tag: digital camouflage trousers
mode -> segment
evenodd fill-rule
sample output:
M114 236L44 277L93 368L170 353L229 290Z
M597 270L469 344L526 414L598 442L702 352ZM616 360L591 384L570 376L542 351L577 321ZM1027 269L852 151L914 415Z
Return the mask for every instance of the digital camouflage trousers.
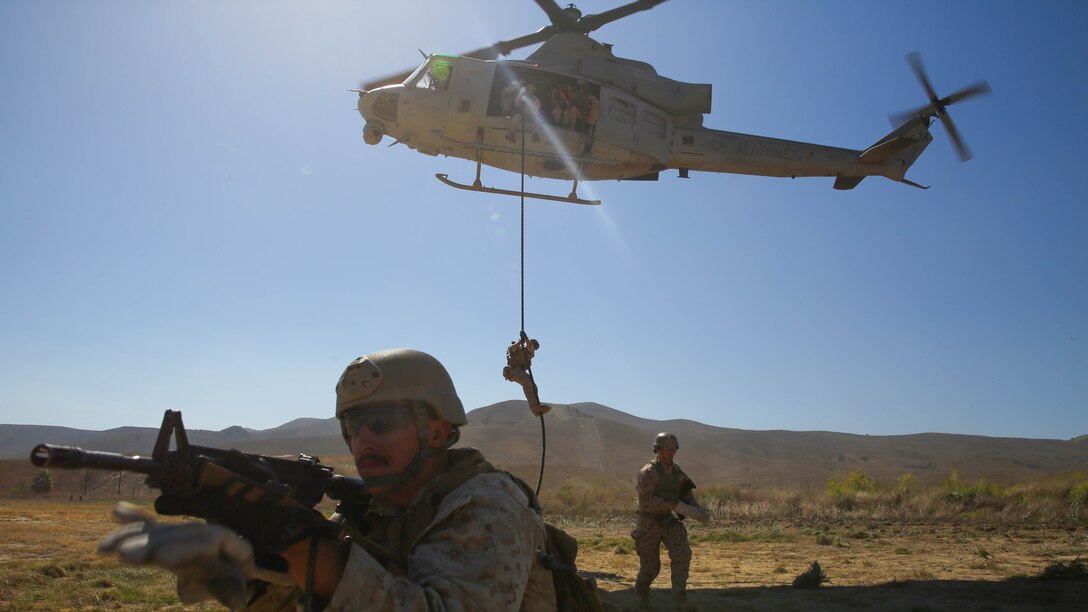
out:
M688 542L688 536L686 528L682 522L674 519L665 521L645 516L641 516L632 535L640 562L640 568L636 581L636 592L648 593L649 586L658 575L661 569L660 548L662 544L667 548L670 561L672 592L677 593L685 592L688 579L692 552Z

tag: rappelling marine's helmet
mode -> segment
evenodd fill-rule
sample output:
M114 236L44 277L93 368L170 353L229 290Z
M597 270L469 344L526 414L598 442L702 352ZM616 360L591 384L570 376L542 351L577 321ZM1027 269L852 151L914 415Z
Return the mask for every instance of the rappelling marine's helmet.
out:
M655 453L664 448L670 448L674 450L679 450L679 444L678 439L675 434L667 432L663 432L656 435L653 445L653 452Z

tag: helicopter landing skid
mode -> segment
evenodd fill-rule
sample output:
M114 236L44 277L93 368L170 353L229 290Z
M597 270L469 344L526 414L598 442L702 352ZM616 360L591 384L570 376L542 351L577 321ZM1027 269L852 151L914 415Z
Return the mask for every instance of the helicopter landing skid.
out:
M570 195L566 197L504 189L483 186L478 176L473 184L469 185L456 182L448 178L448 174L436 173L436 178L447 185L458 189L503 195L522 196L538 199L585 205L599 205L602 201L582 199L576 195L577 180Z

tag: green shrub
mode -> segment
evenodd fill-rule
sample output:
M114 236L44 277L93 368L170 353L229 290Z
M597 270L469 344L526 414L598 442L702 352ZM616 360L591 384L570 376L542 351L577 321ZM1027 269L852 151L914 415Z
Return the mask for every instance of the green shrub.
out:
M35 474L30 487L32 492L42 494L50 492L53 488L54 484L54 480L52 475L48 469L41 469Z
M1068 498L1070 507L1071 515L1074 520L1078 519L1082 510L1088 505L1088 481L1080 481L1073 485L1069 491Z
M817 560L813 561L808 570L794 578L792 585L796 588L807 589L816 589L824 582L829 580Z
M1082 581L1088 581L1088 570L1083 562L1078 558L1068 562L1056 562L1046 567L1041 574L1041 578L1050 580L1052 579Z
M854 469L842 480L833 477L828 479L825 489L827 495L838 508L846 510L851 510L855 508L859 493L875 493L879 490L876 481L871 477L858 469Z
M826 482L826 488L809 490L805 484L800 491L782 487L709 485L696 491L700 504L711 512L719 526L734 524L788 524L804 527L806 536L814 537L818 529L828 530L827 525L845 526L866 521L904 521L917 523L1083 525L1088 521L1088 473L1074 473L1031 482L1001 485L983 480L967 484L954 469L941 481L931 486L921 485L909 471L884 486L860 470L837 474ZM548 519L562 526L633 524L639 508L632 488L607 481L591 483L571 480L543 490L540 497ZM865 539L862 533L851 533L851 527L829 535L848 540ZM709 526L689 524L693 535L716 531ZM719 537L724 541L738 536L734 533Z
M914 492L917 488L917 481L912 472L905 472L897 479L895 487L895 493L901 498L905 498Z
M973 484L964 483L959 478L957 470L953 468L942 484L943 496L946 502L962 506L965 509L982 506L1002 508L1005 491L1002 486L981 479Z

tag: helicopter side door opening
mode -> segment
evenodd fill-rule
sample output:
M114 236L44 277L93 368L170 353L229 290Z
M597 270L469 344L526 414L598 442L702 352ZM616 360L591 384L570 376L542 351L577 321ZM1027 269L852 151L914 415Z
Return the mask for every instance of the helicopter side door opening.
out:
M444 137L450 148L472 149L477 166L475 179L471 185L456 182L443 173L436 174L436 178L448 185L459 189L581 204L599 204L597 200L581 199L577 194L577 185L582 169L591 159L586 157L600 112L598 98L599 86L577 78L533 69L527 66L497 66L491 62L459 58L463 65L458 67L459 74L472 74L471 78L455 78L453 88L480 86L480 79L490 76L486 104L469 97L454 96L456 121L448 122ZM574 181L570 195L560 196L487 187L481 181L481 168L484 163L510 171L551 178L566 178ZM477 114L476 108L485 109L482 117Z
M509 121L504 139L509 142L517 142L523 106L531 106L533 112L524 113L530 128L538 138L540 130L548 130L571 157L581 157L587 140L592 139L600 113L600 85L570 76L523 67L503 66L493 74L486 116L493 119L504 118Z

